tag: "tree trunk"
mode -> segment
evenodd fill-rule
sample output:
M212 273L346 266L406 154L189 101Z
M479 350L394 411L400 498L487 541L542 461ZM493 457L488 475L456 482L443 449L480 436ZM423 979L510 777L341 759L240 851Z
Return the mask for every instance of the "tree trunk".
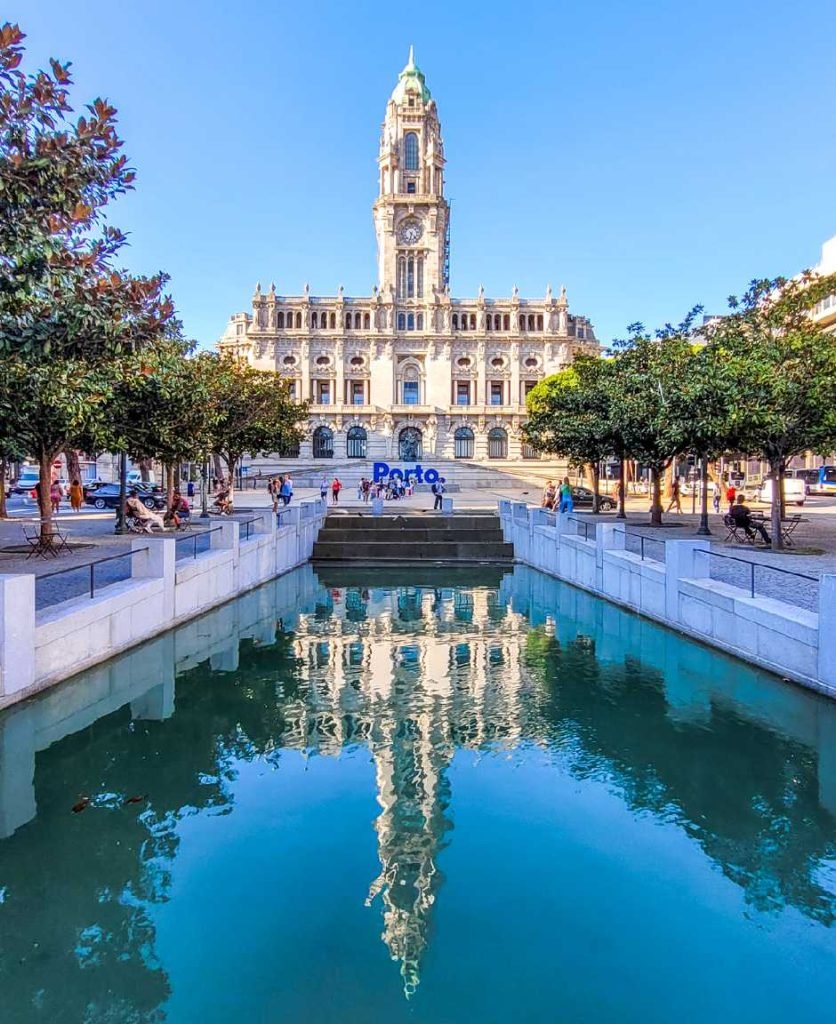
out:
M212 459L215 479L216 489L224 481L223 464L220 455L216 454L213 454Z
M592 510L593 514L597 514L599 511L600 493L599 495L600 485L600 463L596 462L591 464L592 478L593 501Z
M64 451L67 467L67 479L71 485L76 480L81 481L80 456L77 450L70 448L65 448Z
M627 484L626 479L627 474L626 472L627 468L624 458L619 459L619 489L617 518L626 519L626 512L625 508L626 496L626 488Z
M50 493L52 477L52 462L57 453L53 451L46 451L42 450L38 453L39 463L39 470L38 503L41 522L40 534L43 541L53 534L53 520Z
M173 499L173 495L175 488L175 470L173 464L165 464L164 469L167 507L171 507Z
M651 470L651 489L652 497L650 513L650 524L656 526L661 526L663 521L662 490L662 476L664 472L664 467L660 468L653 467Z
M150 474L153 462L150 458L143 458L138 460L137 464L139 468L141 480L142 482L146 483L150 482Z
M238 460L236 457L227 457L226 459L229 476L229 501L230 509L232 510L234 503L234 491L235 471Z
M784 467L783 460L770 460L770 476L772 480L771 527L770 533L773 549L781 550L784 546L781 530L782 518L782 502Z

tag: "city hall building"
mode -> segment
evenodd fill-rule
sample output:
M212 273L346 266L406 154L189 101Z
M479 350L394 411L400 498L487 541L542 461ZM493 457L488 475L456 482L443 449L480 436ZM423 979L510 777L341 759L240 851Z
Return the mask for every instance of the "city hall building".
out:
M294 396L310 401L310 432L298 451L281 454L306 459L373 459L396 463L419 459L516 460L536 457L521 440L526 396L539 380L568 366L577 352L597 353L599 349L590 320L570 312L565 289L554 295L549 285L541 299L522 299L515 288L509 298L488 298L481 289L474 298L452 298L449 287L450 206L445 198L444 149L436 104L411 53L387 104L378 157L378 196L373 207L378 254L378 284L370 297L315 296L306 284L302 295L290 296L256 287L251 311L232 316L218 346L265 370L278 370L289 382Z

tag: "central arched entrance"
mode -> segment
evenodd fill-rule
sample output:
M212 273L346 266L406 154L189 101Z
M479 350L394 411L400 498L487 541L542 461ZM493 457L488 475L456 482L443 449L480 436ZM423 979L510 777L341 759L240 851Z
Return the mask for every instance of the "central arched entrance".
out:
M418 459L422 457L422 446L423 440L421 431L417 428L413 427L406 427L400 431L398 443L398 454L401 461L410 461Z
M316 459L329 459L333 457L333 433L330 428L323 426L318 426L313 433L313 457Z

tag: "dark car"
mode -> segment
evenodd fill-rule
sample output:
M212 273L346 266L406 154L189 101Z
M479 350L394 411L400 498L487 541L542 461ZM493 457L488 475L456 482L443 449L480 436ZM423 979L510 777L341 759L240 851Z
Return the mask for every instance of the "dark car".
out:
M592 490L585 487L575 486L571 488L574 508L592 508L594 495ZM605 512L613 510L616 506L615 499L610 496L604 494L599 496L599 501L598 505L599 511Z
M99 509L115 509L119 506L120 487L116 484L102 484L94 490L85 492L85 503ZM128 494L133 490L137 490L140 501L149 509L157 511L166 508L166 499L163 493L155 493L138 488L128 488Z

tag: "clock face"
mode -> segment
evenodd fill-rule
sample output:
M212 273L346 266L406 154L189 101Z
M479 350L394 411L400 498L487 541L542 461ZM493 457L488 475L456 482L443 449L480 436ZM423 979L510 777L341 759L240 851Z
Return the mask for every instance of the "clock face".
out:
M403 221L399 229L399 239L402 244L413 245L419 241L422 235L423 231L421 223L413 219Z

